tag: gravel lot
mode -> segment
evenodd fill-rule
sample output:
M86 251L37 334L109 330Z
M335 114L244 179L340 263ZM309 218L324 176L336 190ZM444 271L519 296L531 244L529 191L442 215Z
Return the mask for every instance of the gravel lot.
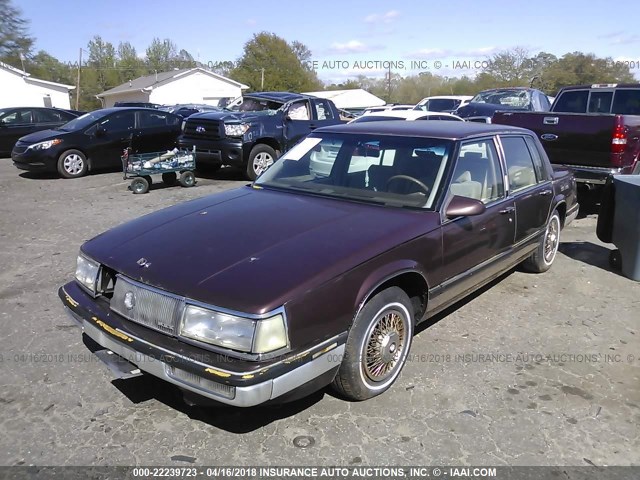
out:
M582 217L564 231L561 251L551 272L538 276L514 271L421 331L413 341L411 361L388 393L363 403L348 403L327 391L281 408L199 408L186 406L175 388L147 376L114 383L110 371L84 347L79 330L64 312L56 289L71 278L80 243L119 223L175 203L243 185L239 172L225 169L199 182L196 188L158 188L145 195L133 196L119 172L103 173L72 181L20 173L7 158L0 162L0 320L4 330L0 340L0 464L5 465L335 465L640 465L640 285L609 270L607 258L609 248L595 238L596 216Z

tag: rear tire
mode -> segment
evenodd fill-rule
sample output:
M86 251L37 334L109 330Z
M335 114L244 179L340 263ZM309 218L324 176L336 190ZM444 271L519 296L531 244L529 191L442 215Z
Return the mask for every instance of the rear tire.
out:
M561 222L559 212L555 209L548 222L547 227L538 247L529 258L522 263L522 267L527 271L533 273L543 273L550 269L556 256L560 242Z
M349 333L345 347L345 352L337 374L333 382L333 387L346 398L357 401L369 399L388 390L400 374L410 348L414 330L414 313L410 299L404 291L396 286L382 291L369 300L359 312Z
M72 149L64 152L58 157L57 167L58 173L64 178L78 178L87 174L88 170L88 166L86 156L79 150Z

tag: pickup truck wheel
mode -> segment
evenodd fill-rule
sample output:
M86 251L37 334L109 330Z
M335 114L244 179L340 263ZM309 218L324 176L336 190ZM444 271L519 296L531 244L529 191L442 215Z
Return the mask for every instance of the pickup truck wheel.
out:
M251 150L247 166L246 175L249 180L254 180L271 166L275 162L277 155L274 149L264 144L258 144Z
M541 239L538 247L531 256L522 263L523 268L528 271L534 273L541 273L549 270L556 256L560 242L561 223L559 214L556 209L551 216L544 234Z
M88 168L86 157L81 151L72 149L64 152L59 156L57 164L57 169L60 175L65 178L78 178L86 175Z
M182 187L193 187L196 183L195 174L191 171L185 171L181 173L179 178L179 182Z
M397 287L391 287L379 293L366 303L357 316L347 338L344 356L337 374L333 382L333 387L344 396L352 400L365 400L380 394L389 389L400 373L410 348L414 328L412 303L404 291Z

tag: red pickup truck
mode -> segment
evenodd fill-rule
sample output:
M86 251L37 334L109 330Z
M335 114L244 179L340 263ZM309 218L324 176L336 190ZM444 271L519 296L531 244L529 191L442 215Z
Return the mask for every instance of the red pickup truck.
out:
M493 117L492 123L523 127L535 132L540 139L551 163L571 167L580 188L591 190L594 185L604 184L610 174L640 174L640 84L597 84L592 85L566 87L560 90L549 112L514 112L510 111L496 112Z

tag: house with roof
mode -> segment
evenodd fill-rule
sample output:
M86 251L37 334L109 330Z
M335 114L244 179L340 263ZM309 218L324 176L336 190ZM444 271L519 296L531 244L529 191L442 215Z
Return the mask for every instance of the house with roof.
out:
M311 92L305 92L305 94L332 100L336 106L341 109L352 111L364 110L365 108L386 105L385 101L363 89L349 89L345 90L334 90Z
M74 89L74 86L47 81L34 78L28 73L4 63L0 62L0 103L0 109L11 107L55 107L65 109L70 109L70 91Z
M222 99L232 99L242 95L242 91L248 89L248 86L200 67L195 68L179 69L164 72L160 72L134 79L97 95L105 108L111 107L117 102L142 102L166 105L185 104L207 104L217 106Z

